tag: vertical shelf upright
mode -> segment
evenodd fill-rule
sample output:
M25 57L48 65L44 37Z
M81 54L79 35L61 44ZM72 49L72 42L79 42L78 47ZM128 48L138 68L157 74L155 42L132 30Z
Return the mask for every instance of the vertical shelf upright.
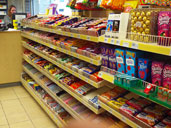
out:
M3 21L5 15L7 15L8 7L8 0L0 0L0 24L4 23L4 19Z

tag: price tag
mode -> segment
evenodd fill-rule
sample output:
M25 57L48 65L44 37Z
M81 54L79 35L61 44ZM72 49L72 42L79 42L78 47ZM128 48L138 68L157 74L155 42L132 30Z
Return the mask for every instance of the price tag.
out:
M109 113L113 114L111 109L109 109Z
M108 43L108 38L105 38L104 41L106 43Z
M115 40L113 39L111 39L111 44L114 44Z
M129 47L129 43L127 42L123 42L123 46L125 47Z
M170 57L171 55L171 48L170 50Z
M116 45L120 45L120 40L117 40L116 43Z
M138 49L138 43L132 43L132 47L130 48Z
M90 36L87 36L87 40L90 40Z
M50 48L54 49L54 46L52 45L50 45Z
M90 63L93 63L93 59L91 57L90 59Z
M102 76L102 72L99 72L98 75L101 79Z
M79 56L80 55L76 54L76 57L79 58Z
M127 119L123 116L122 115L121 119L124 123L126 120Z
M75 36L71 33L71 35L69 36L73 37Z
M78 33L77 38L80 38L80 34L79 35Z

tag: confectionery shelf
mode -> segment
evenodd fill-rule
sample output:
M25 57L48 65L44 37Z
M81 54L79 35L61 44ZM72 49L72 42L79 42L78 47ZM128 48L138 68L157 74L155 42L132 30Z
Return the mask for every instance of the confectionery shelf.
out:
M26 89L32 96L39 104L51 118L56 124L59 128L61 128L66 125L64 121L62 121L62 118L61 120L59 116L58 118L58 115L51 111L49 108L38 95L39 94L36 94L34 90L30 87L28 86L27 82L23 79L21 77L21 81L23 85Z
M133 128L142 128L134 122L130 120L130 119L126 117L116 110L115 110L111 108L110 107L99 100L98 102L102 108L103 108L110 113L124 122Z
M113 38L107 38L104 36L100 36L99 38L99 42L107 43L108 44L121 46L134 49L139 50L150 52L159 54L164 55L171 56L171 47L167 46L169 47L165 46L160 46L154 43L145 43L131 40L125 39L121 39L121 40Z
M55 83L60 87L67 92L76 99L87 107L94 112L94 113L99 114L105 111L102 109L98 109L91 105L88 101L88 98L89 100L91 96L92 97L98 95L98 92L101 92L102 93L108 90L110 88L103 87L105 88L100 88L100 89L93 92L89 93L85 96L80 96L82 95L77 94L72 90L67 86L69 85L64 85L59 82L51 75L45 70L39 67L30 60L24 55L23 57L26 62L27 62L43 74Z
M99 59L100 60L96 60L92 58L79 54L65 49L54 45L49 43L47 43L41 40L37 39L36 38L25 33L23 33L20 35L26 38L34 41L38 43L42 44L51 48L55 50L57 50L64 53L72 56L85 61L87 62L98 66L101 65L101 60Z
M74 33L70 32L60 31L62 30L48 28L42 27L35 25L23 25L26 27L35 29L48 32L55 33L61 35L72 37L85 40L96 42L98 43L99 41L98 42L98 37L85 35L81 34Z
M78 113L72 110L69 106L64 103L64 101L57 96L56 95L55 93L46 86L33 74L25 67L23 65L23 70L40 85L52 98L63 107L66 111L72 115L72 117L74 117L76 119L83 119Z
M96 83L98 82L95 82L92 80L78 73L67 67L48 57L42 53L38 51L37 51L29 46L23 41L22 40L23 46L24 48L25 46L25 48L30 50L31 51L47 60L52 63L56 65L64 70L77 77L84 81L85 81L91 85L97 88L99 88L107 84L110 84L108 82L103 80L103 81Z
M165 107L171 109L171 104L168 103L160 100L156 98L154 97L156 96L151 95L153 96L144 95L144 93L139 93L141 92L136 91L132 88L130 88L132 87L128 88L125 86L114 82L115 78L114 79L114 75L107 73L103 71L100 71L99 73L99 77L103 78L103 79L112 83L116 85L126 89L132 92L137 94L138 95L143 97L149 100Z

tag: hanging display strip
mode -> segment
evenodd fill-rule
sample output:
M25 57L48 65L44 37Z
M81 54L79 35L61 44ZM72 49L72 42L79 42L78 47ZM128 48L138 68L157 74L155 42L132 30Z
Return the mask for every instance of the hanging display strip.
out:
M153 85L147 82L134 77L130 77L126 77L127 75L122 73L120 73L114 70L112 70L105 68L104 69L105 70L111 70L110 71L112 74L106 72L102 70L102 71L99 72L99 77L103 78L103 79L112 83L116 85L132 92L136 94L149 100L158 104L167 108L171 109L171 104L165 100L165 101L158 98L158 92L159 90L157 86L153 86ZM125 79L126 82L126 78L130 79L129 80L129 83L133 85L135 84L135 81L137 81L136 86L126 85L126 83L122 83L121 81L121 83L117 80L124 81L124 80L121 79ZM150 89L150 87L154 89L153 90L147 94L146 92L145 94L145 90ZM118 76L120 75L118 74L122 74L122 76ZM126 76L124 77L123 77L124 75ZM133 79L131 80L130 78L131 78ZM103 66L102 68L103 69Z
M21 78L22 85L26 88L26 89L32 96L39 104L50 117L55 123L59 128L61 128L67 125L60 119L59 120L59 116L58 118L57 115L50 110L48 106L44 103L42 99L40 99L40 97L36 94L32 88L28 86L27 82L23 79Z
M88 102L88 99L91 99L89 98L96 95L96 91L90 93L88 95L84 96L82 96L78 94L69 88L68 85L61 84L60 82L59 82L51 75L45 70L41 68L35 64L24 55L23 58L23 59L39 71L47 77L52 81L57 84L57 85L63 89L76 99L87 107L94 112L94 113L99 114L105 111L104 110L104 109L101 108L99 109L96 108ZM110 88L101 88L100 90L103 92L108 90ZM100 91L98 90L97 90L98 93Z
M98 102L103 109L104 109L119 119L127 124L133 128L142 128L140 126L133 121L132 121L128 118L126 117L118 111L112 108L110 108L110 107L99 100L98 101Z
M55 50L57 50L64 53L72 56L85 61L87 62L98 66L101 65L101 61L100 56L98 60L85 56L71 51L69 50L67 50L63 48L59 47L49 43L47 43L41 40L36 38L33 36L28 35L28 34L23 33L20 35L26 38L34 41L38 43L42 44L51 48Z
M150 43L144 43L131 40L125 39L121 40L113 38L108 38L104 36L100 36L99 38L99 42L101 42L109 44L121 46L134 49L145 51L159 54L164 55L171 56L171 48L169 45L168 47L164 46L160 46L156 44Z
M72 117L74 117L76 119L83 119L78 113L73 110L71 110L73 109L69 107L71 106L69 106L65 103L64 102L64 101L57 96L56 95L53 91L48 88L47 86L43 85L43 83L32 73L24 66L23 65L23 70L40 85L52 98L63 107L66 111L72 115Z
M27 49L28 49L38 55L42 57L52 63L64 70L75 76L84 81L88 83L96 88L99 88L104 86L108 84L111 84L109 83L108 82L104 80L99 82L96 82L92 80L87 77L82 75L83 74L78 74L80 73L76 72L69 68L61 64L56 61L55 61L49 57L45 55L44 54L39 52L40 51L37 51L29 46L23 41L23 46Z
M73 37L76 38L90 41L98 43L99 42L98 37L86 35L80 34L69 32L64 31L56 29L53 29L42 27L35 25L23 25L26 27L34 29L43 31L48 32L49 32L65 36Z

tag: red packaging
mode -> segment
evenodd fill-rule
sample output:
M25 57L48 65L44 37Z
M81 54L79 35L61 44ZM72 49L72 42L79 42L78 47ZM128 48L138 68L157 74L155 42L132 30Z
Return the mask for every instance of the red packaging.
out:
M137 115L136 116L136 117L146 123L151 126L153 126L158 122L157 118L156 118L153 116L149 114L142 112Z
M135 99L133 98L125 102L127 103L127 104L139 110L141 110L145 107L151 104L151 102L143 98Z
M166 114L168 110L165 108L159 105L153 105L149 106L143 109L145 110L142 110L146 113L147 113L155 117L159 120L161 120Z
M168 116L162 120L163 123L167 125L171 126L171 116Z

